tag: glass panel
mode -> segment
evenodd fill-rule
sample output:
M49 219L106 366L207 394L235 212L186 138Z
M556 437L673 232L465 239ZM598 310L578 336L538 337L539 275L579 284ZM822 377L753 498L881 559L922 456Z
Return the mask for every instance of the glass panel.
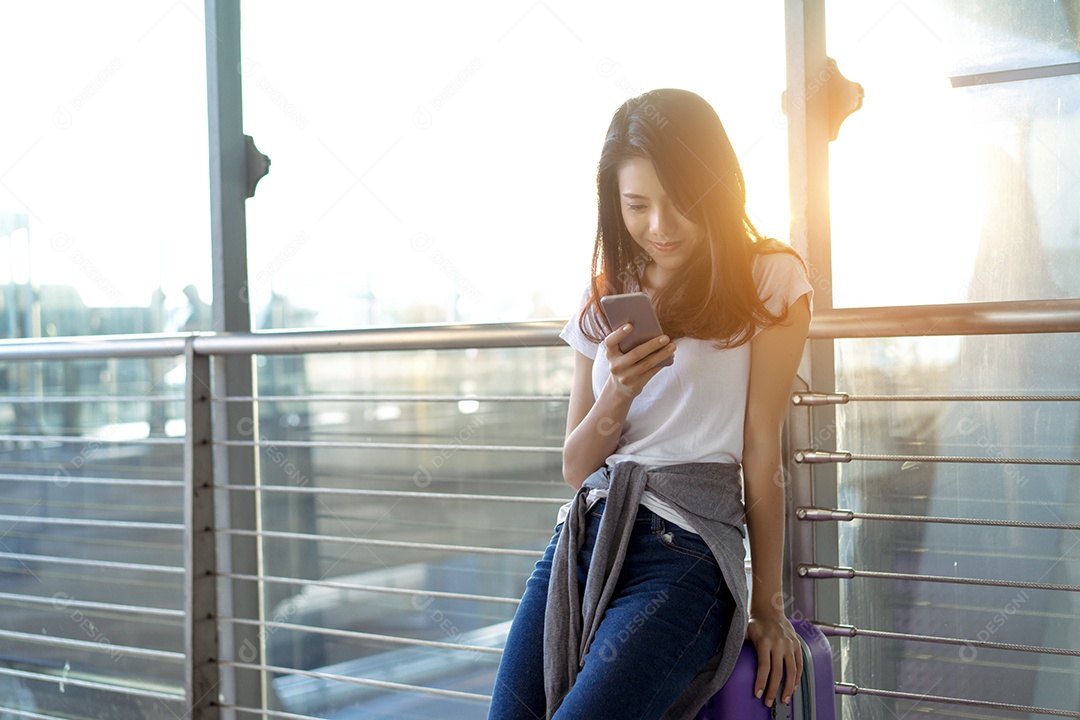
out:
M1076 33L1077 3L946 2L930 3L854 3L841 0L828 4L828 49L845 75L865 87L863 108L847 120L830 153L834 305L841 307L1080 297L1080 205L1071 201L1080 189L1080 106L1076 101L1077 75L955 87L949 78L989 70L1013 69L1080 60Z
M205 42L202 4L155 0L144 2L114 0L93 4L65 3L60 22L56 5L45 3L6 3L4 9L5 40L0 45L0 67L31 69L0 76L0 97L4 98L3 141L0 145L0 338L145 332L209 327L208 319L192 318L194 294L210 299L209 222Z
M574 354L564 347L259 357L260 393L269 399L259 402L260 471L263 530L320 535L325 540L266 538L263 551L264 575L367 587L353 590L280 581L265 584L265 617L294 625L500 649L516 605L532 567L551 537L559 505L572 495L561 476L561 448ZM500 656L496 653L417 646L368 636L359 638L286 628L267 633L267 658L270 665L489 695ZM328 683L282 674L271 681L277 706L289 712L324 717L484 717L484 703L408 692L392 692L342 682ZM400 542L503 549L522 554L386 545ZM438 594L483 595L495 602ZM541 501L499 501L503 497L537 498ZM297 446L296 441L324 443L317 447ZM368 492L362 495L334 494L335 490Z
M864 108L847 120L830 152L834 303L839 307L1080 297L1080 208L1071 200L1080 185L1076 75L969 84L961 76L1077 62L1078 3L940 1L933 3L857 3L835 0L828 4L828 49L844 74L865 87ZM1059 402L866 402L838 408L838 447L865 454L966 456L998 463L854 461L839 468L840 506L870 512L1029 522L1076 523L1080 517L1080 475L1075 467L1005 463L1004 458L1080 458L1080 406ZM837 389L853 394L1076 394L1077 335L837 341ZM862 628L1074 650L1078 649L1076 593L955 583L858 578L841 582L841 620ZM1043 529L863 520L840 524L841 563L866 570L1076 586L1080 577L1080 559L1072 532ZM844 679L862 686L1073 710L1080 692L1077 658L981 647L890 641L858 637L842 643ZM1021 717L1025 715L858 695L843 702L845 717L937 716Z
M183 564L182 446L184 427L182 388L155 381L167 361L138 359L0 363L0 497L0 616L4 617L0 671L0 706L65 718L159 718L182 712L183 703L143 696L146 692L183 695L183 665L179 656L145 655L140 649L183 654ZM85 684L117 686L116 691L99 690Z
M752 216L764 232L781 236L787 231L786 128L779 101L785 82L781 4L669 2L660 13L649 3L621 3L617 13L600 4L553 2L522 6L476 1L452 4L425 2L366 4L308 3L302 13L287 13L261 2L243 3L244 128L275 163L247 210L254 326L259 328L507 320L570 315L586 283L596 223L595 170L603 137L613 112L626 98L655 87L686 87L712 102L725 123L745 170Z
M1009 458L1080 459L1080 402L850 402L838 410L838 446L850 452L887 455L960 456L1000 461L994 464L856 461L840 466L839 506L865 512L1047 523L1077 523L1080 518L1080 468L1006 463ZM851 394L1076 395L1074 359L1080 351L1080 335L837 341L837 387ZM870 629L1075 650L1080 648L1080 602L1074 593L1006 587L855 578L841 583L842 622ZM840 525L840 564L866 570L1080 586L1080 549L1074 531L862 520ZM959 646L890 642L858 637L844 643L845 680L864 686L1072 710L1080 693L1078 658ZM882 702L899 717L915 708L911 702L857 696L845 700L847 717L882 717ZM956 708L915 703L919 710L955 718Z

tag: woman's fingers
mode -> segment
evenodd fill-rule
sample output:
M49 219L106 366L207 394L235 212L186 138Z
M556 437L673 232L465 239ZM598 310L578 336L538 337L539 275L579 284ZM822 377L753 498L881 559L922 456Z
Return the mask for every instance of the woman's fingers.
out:
M624 324L610 333L604 341L610 361L622 357L630 365L634 365L647 359L646 367L651 367L663 361L676 351L674 346L667 335L661 335L651 339L624 353L619 348L619 343L631 333L632 325Z
M769 654L771 659L768 682L765 694L765 703L768 707L772 707L777 697L783 675L784 661L784 653L778 648Z
M755 683L755 695L763 700L766 706L772 707L778 696L784 704L789 704L799 681L802 671L802 659L801 646L791 647L791 643L764 643L757 648L758 665Z
M801 677L803 659L800 645L784 655L784 665L786 677L784 683L782 696L784 704L790 704L792 696Z
M612 378L621 392L636 397L644 387L662 368L662 363L674 354L674 345L666 335L650 339L626 353L621 352L618 345L631 331L631 325L627 324L617 328L605 338L604 344Z
M604 342L608 349L609 350L617 350L619 342L630 333L633 325L625 324L612 330L612 332L607 335Z
M757 651L758 665L754 692L756 697L761 698L766 702L766 705L770 705L769 701L765 694L769 679L771 664L770 654L761 647L757 647Z

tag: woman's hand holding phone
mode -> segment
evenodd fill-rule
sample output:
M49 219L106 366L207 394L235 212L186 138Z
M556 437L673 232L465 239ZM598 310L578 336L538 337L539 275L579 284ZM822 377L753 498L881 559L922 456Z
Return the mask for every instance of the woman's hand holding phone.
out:
M619 343L632 333L632 325L628 323L618 327L604 339L604 345L612 379L617 390L631 397L635 397L640 394L646 384L664 367L670 363L675 351L675 346L666 335L661 335L648 340L625 353L620 350Z
M675 347L663 331L649 297L645 292L604 296L600 301L609 325L616 329L606 337L604 342L613 380L618 391L633 398L640 394L645 384L663 368L672 364Z

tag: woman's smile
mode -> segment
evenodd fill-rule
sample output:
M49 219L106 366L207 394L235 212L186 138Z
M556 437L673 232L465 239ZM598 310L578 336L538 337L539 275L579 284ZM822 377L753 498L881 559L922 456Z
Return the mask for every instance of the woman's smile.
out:
M634 158L627 161L619 168L618 179L623 221L635 243L651 257L656 267L653 279L663 285L669 275L689 259L695 247L700 244L704 236L703 229L680 212L665 191L650 160L643 158Z
M683 242L664 242L662 243L654 241L650 241L652 247L656 252L665 254L677 251L681 246Z

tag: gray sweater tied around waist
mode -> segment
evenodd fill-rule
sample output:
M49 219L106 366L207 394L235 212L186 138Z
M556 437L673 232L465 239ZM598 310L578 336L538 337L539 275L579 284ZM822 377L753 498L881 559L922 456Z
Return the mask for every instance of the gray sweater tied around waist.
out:
M736 610L722 651L708 662L664 716L664 720L689 720L722 686L732 672L744 640L748 618L743 519L739 465L723 463L687 463L650 469L633 462L620 462L612 468L604 467L589 476L576 494L558 540L552 564L545 617L544 640L544 676L548 720L550 720L575 681L616 586L641 498L646 489L679 510L707 543L736 602ZM590 489L607 489L608 493L580 604L576 559L585 537L588 510L586 495Z

